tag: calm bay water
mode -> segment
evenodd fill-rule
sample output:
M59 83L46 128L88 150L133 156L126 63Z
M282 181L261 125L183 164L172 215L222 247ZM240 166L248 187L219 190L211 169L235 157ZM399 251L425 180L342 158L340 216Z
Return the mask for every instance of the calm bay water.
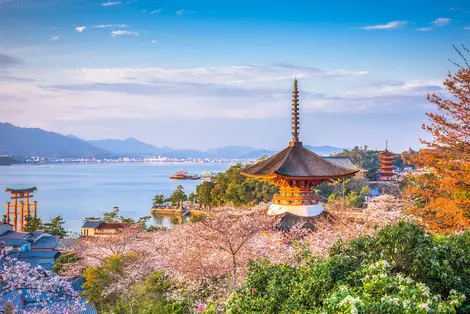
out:
M150 215L153 197L159 193L169 196L180 183L187 193L194 192L196 187L202 181L180 181L170 180L169 176L180 170L184 170L191 174L199 174L205 171L220 172L224 171L231 165L227 164L182 164L168 163L164 164L134 163L126 164L67 164L45 165L17 165L0 167L0 200L3 204L0 213L5 213L5 202L9 201L9 194L3 191L7 188L18 188L35 186L39 189L34 194L33 200L38 201L38 216L44 221L61 214L66 222L66 229L79 232L84 218L88 216L101 216L104 211L112 211L114 206L119 206L121 215L134 218ZM168 225L171 217L160 217L153 222L157 225Z

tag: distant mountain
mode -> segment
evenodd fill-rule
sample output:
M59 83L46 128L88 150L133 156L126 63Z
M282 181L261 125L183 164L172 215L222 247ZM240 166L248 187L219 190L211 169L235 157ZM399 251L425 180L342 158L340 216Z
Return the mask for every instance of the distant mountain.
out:
M0 123L0 155L6 155L24 158L35 156L44 157L73 157L82 158L129 157L152 156L163 156L171 158L200 158L223 159L258 159L265 155L270 156L278 151L274 151L244 146L230 146L215 148L204 151L180 149L176 150L168 147L158 147L145 143L134 138L129 138L125 140L108 139L106 140L95 140L87 141L73 135L63 135L53 132L49 132L36 128L25 128L17 127L9 123ZM328 146L310 146L306 145L307 148L318 154L326 156L343 151L343 148Z
M268 157L273 155L278 152L274 151L267 150L261 149L263 150L259 150L251 152L250 153L239 157L241 159L259 159L264 156L268 156Z
M56 133L52 132L48 132L38 128L23 128L15 126L9 123L0 123L0 155L7 155L15 157L27 158L32 156L45 157L74 157L79 158L90 157L97 157L99 158L111 156L111 154L102 149L93 146L85 142Z
M329 146L315 146L305 145L305 147L314 152L317 154L324 156L330 156L328 155L339 153L346 149L344 148L335 147Z
M220 159L231 158L239 158L252 154L258 155L260 150L256 148L243 146L225 146L227 147L223 147L210 149L204 152L208 156L212 158Z
M138 156L147 155L152 156L161 155L165 153L169 153L173 151L173 149L164 147L160 148L154 146L140 141L134 138L129 138L125 140L108 139L104 140L91 140L87 142L94 146L113 153L126 156Z
M305 147L314 152L320 155L324 156L328 156L336 153L341 152L345 149L336 147L328 146L315 146L305 145ZM278 152L277 151L265 150L255 150L245 155L237 157L237 158L246 159L258 159L264 156L271 156Z
M65 136L67 136L67 137L78 140L82 141L86 141L78 137L71 134L69 134Z

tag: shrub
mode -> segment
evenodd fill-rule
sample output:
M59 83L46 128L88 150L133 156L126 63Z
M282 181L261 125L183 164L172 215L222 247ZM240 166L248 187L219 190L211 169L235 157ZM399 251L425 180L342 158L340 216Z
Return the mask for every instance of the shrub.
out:
M266 262L251 263L245 285L230 297L227 309L229 313L341 313L345 312L380 313L450 313L454 312L469 313L470 277L470 232L462 235L435 236L425 232L413 223L401 222L383 229L373 236L363 236L348 243L340 242L332 247L328 258L320 259L307 255L296 267L284 264L272 265Z

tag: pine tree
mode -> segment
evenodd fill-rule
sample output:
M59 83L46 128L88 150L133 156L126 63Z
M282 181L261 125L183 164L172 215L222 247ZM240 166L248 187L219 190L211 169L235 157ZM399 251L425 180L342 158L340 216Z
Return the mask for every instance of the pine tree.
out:
M44 231L51 234L52 235L57 236L62 238L66 236L67 234L63 226L65 223L62 217L58 216L54 218L48 223L44 223L43 226Z
M40 218L29 215L25 217L25 224L23 228L23 231L26 232L33 232L37 230L42 229L42 223Z

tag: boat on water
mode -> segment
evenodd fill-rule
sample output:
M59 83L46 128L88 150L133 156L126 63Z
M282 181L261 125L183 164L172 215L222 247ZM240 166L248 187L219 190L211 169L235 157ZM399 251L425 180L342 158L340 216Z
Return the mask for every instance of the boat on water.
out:
M207 171L203 172L200 176L200 179L203 181L211 181L215 178L216 174L212 172Z
M177 171L176 173L171 176L170 175L170 179L177 180L187 180L189 178L189 174L185 171Z
M0 166L9 166L13 164L14 162L14 160L8 156L0 156Z

